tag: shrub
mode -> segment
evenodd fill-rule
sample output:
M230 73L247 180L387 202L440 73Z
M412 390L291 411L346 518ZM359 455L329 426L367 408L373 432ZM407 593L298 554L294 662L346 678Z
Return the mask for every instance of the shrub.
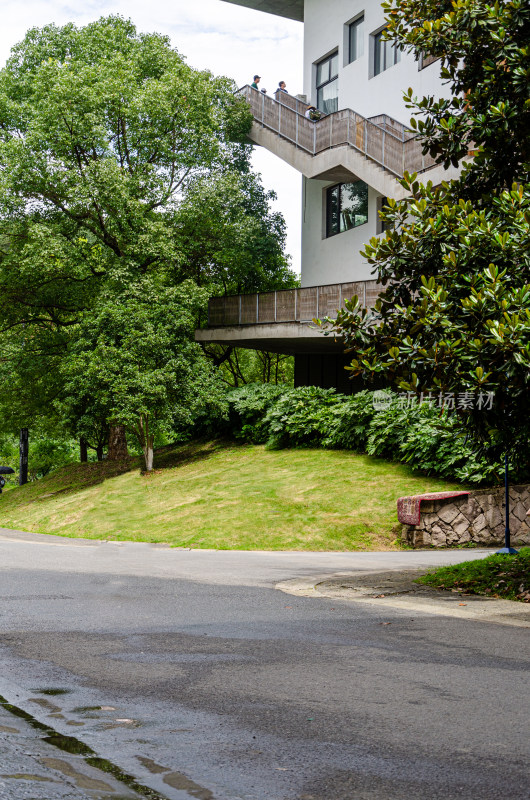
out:
M375 392L366 390L351 396L341 395L334 390L315 387L301 387L294 389L268 384L251 384L230 391L227 397L228 416L210 420L210 434L227 435L239 440L255 444L267 443L268 448L305 447L321 447L352 450L410 464L414 469L467 483L494 483L502 474L502 465L491 466L466 433L457 416L446 412L440 416L440 410L427 404L412 403L404 407L399 402L399 396L389 390ZM512 473L512 480L523 478Z
M329 429L332 418L332 409L345 403L348 397L337 393L335 389L324 389L316 387L300 387L284 392L269 410L263 424L270 434L266 445L273 450L285 447L308 447L321 445Z
M409 430L415 424L421 425L435 413L429 406L414 404L408 407L401 407L398 402L393 402L387 408L377 412L371 421L366 450L367 454L398 460L402 447L406 442Z
M370 425L377 412L374 403L374 392L364 390L346 398L344 402L330 409L330 423L328 434L323 441L323 446L328 448L339 449L357 450L362 452L366 451L368 437Z
M479 453L455 416L446 414L440 417L433 409L430 414L421 419L411 422L405 438L400 445L401 460L430 474L434 473L443 477L452 477L467 483L481 483L488 480L491 482L500 477L502 472L501 465L491 466L483 456Z
M255 444L261 444L266 442L269 434L265 422L266 415L271 406L286 392L285 386L269 384L249 384L231 391L228 395L229 410L228 419L228 427L234 438Z

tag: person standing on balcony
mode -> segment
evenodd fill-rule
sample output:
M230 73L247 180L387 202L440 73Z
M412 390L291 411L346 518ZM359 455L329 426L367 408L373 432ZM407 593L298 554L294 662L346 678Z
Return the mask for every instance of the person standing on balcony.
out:
M279 83L279 87L277 91L277 92L281 92L288 93L286 88L286 84L285 81L280 81Z
M257 75L255 75L253 81L252 85L251 83L251 88L258 90L259 90L259 85L258 85L261 79L261 76Z

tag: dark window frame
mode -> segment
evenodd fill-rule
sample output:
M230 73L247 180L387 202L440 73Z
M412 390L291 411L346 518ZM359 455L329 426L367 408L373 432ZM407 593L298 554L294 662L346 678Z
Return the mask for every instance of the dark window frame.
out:
M323 89L335 82L338 82L339 76L339 51L338 48L333 52L316 63L316 77L315 81L316 89L316 104L318 108L324 112L324 108L320 108L320 94ZM328 78L322 82L318 84L318 71L326 64L328 64ZM335 75L331 76L331 64L334 59L336 58L337 70ZM338 92L337 94L337 101L338 99Z
M373 37L373 77L377 76L401 61L401 51L396 42L382 38L386 28L384 28L372 35ZM391 56L387 64L387 56L390 51Z
M364 45L364 25L365 19L364 13L348 24L348 64L353 63L364 55L365 50ZM361 48L361 52L356 52L354 56L352 54L353 46L352 36L353 30L358 31L360 26L362 31L360 40L362 44ZM357 34L356 39L357 44L359 39Z
M435 56L427 54L422 52L419 57L418 62L418 72L426 68L434 63L439 60L440 60L440 56Z
M352 230L368 223L369 219L369 193L369 188L365 181L360 180L356 181L342 182L328 187L325 191L325 201L326 205L325 212L325 238L331 238L342 233ZM341 230L342 199L342 187L353 184L363 184L366 188L366 218L364 221ZM333 230L333 216L334 212L338 225L338 229Z
M388 205L388 198L385 196L379 196L377 199L377 213L376 232L376 236L386 232L386 230L390 227L380 216L380 212L382 212L383 208Z

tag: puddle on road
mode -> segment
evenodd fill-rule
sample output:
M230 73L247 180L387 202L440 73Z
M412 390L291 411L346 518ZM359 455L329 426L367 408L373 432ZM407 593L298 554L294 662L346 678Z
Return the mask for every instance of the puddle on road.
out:
M10 703L0 695L0 704L13 715L22 719L32 727L45 735L41 736L42 740L65 752L82 757L87 764L103 773L107 773L146 800L168 800L168 798L156 791L136 781L134 777L124 772L109 760L101 758L90 747L74 737L63 735L41 722L24 710Z
M46 709L50 711L55 713L59 713L63 710L58 706L48 700L44 698L30 698L29 702L37 704Z
M109 784L97 779L92 778L77 770L68 762L61 759L51 758L41 758L40 760L46 767L60 772L66 776L72 778L79 788L97 791L113 792L113 788Z
M178 772L171 772L163 777L163 781L168 785L179 790L187 792L190 796L199 800L214 800L214 796L211 791L200 786L192 781L183 774Z
M1 774L0 778L7 779L23 780L27 780L41 782L54 782L53 779L45 776L28 773L15 773L13 774Z
M145 768L146 767L151 773L156 774L172 771L169 768L159 765L151 759L146 757L140 756L135 756Z
M110 761L99 757L93 749L76 738L62 734L37 720L31 714L12 704L0 695L0 703L7 711L23 719L35 729L46 734L40 738L47 743L63 751L76 756L81 756L87 765L111 776L147 800L167 800L166 797L146 786L137 782L135 778L122 770ZM197 784L182 773L171 770L143 756L137 756L138 760L153 774L164 774L163 780L166 785L186 793L197 800L215 800L213 792ZM55 769L74 779L79 787L91 790L111 792L113 797L118 799L112 789L105 782L90 777L80 772L68 762L60 759L42 758L42 763L50 768ZM116 710L109 706L85 706L73 710L77 711ZM32 698L31 701L45 707L53 705L44 700ZM48 779L27 776L27 779L44 780ZM123 722L134 722L131 720L119 720Z
M116 709L115 707L107 706L79 706L81 707L76 707L72 709L72 713L80 713L84 714L99 711L115 711Z

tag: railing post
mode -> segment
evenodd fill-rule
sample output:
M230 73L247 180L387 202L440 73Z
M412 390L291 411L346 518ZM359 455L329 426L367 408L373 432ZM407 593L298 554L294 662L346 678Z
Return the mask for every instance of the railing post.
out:
M404 175L405 171L405 143L403 140L402 147L402 176Z
M333 135L332 137L333 129L333 114L331 114L330 117L330 132L329 136L330 142L330 149L332 149L333 145Z
M342 284L339 284L339 311L342 307Z
M316 155L316 122L313 122L313 155Z
M276 324L277 320L277 292L275 289L274 296L274 321Z
M294 320L296 323L297 319L297 308L298 292L299 292L298 288L295 288L294 291L295 292L294 299Z
M364 281L363 301L363 307L365 308L367 307L366 302L366 281Z
M347 135L346 140L347 144L350 144L350 118L351 116L348 110L347 123Z
M317 285L316 290L316 317L318 320L319 316L319 288Z
M207 323L208 329L210 326L210 315L211 297L209 301L208 300L207 319ZM223 323L224 321L224 316L223 318Z
M281 103L278 103L278 133L281 134L281 107L282 107Z
M261 96L262 98L262 119L261 117L262 127L264 124L264 120L265 114L264 115L265 108L264 110L265 100L265 96L262 92Z
M259 322L259 292L256 296L256 324L260 323Z
M242 297L240 293L239 298L239 310L238 317L239 325L243 324L242 323Z
M297 112L296 113L296 119L295 134L295 138L296 146L299 146L299 116Z
M385 166L385 150L386 136L386 132L384 128L383 127L382 140L382 161L383 169Z
M364 123L364 154L367 155L367 121L365 118Z

